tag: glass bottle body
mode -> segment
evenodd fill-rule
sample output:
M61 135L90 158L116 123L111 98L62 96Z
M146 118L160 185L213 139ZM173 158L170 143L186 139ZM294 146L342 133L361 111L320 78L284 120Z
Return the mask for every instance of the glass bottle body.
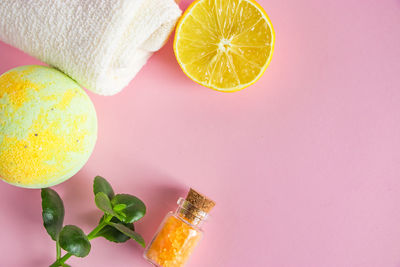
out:
M151 263L156 266L169 267L180 267L184 266L194 249L202 238L204 232L199 228L204 218L198 219L198 217L189 212L187 208L188 203L181 198L178 202L180 205L176 212L170 212L164 219L154 238L145 250L144 257Z

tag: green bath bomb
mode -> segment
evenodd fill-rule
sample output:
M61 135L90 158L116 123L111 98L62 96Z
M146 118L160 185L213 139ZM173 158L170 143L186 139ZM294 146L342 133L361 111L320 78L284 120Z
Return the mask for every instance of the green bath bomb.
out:
M70 178L84 166L92 152L97 138L97 119L95 109L89 97L76 82L56 69L42 66L23 66L11 70L0 76L0 178L6 182L17 186L29 188L43 188L58 184Z

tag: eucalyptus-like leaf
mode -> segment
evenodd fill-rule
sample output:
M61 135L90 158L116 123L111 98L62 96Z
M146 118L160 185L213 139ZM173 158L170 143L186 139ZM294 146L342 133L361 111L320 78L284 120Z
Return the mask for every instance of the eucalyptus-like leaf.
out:
M59 241L61 248L75 256L80 257L86 257L89 253L91 248L91 244L84 233L79 227L72 225L66 225L61 231L59 237Z
M146 213L146 207L144 203L138 198L134 196L126 194L116 194L111 201L112 206L115 207L123 207L119 204L123 204L127 206L123 210L118 210L117 214L119 219L126 223L131 223L137 221L143 217Z
M101 210L107 214L110 214L116 216L116 214L114 211L109 198L108 197L104 192L98 192L95 196L95 202L97 207Z
M42 206L42 212L43 224L46 230L53 240L56 241L60 232L62 228L64 217L65 212L63 202L57 192L49 188L45 188L41 190Z
M93 187L94 196L95 195L97 195L97 193L102 192L106 194L110 200L114 197L114 193L113 189L106 179L100 176L96 176L94 180Z
M145 242L142 236L122 224L114 223L110 222L109 225L113 226L115 228L119 231L133 239L137 242L143 247L145 247Z
M123 243L129 240L131 238L120 231L109 225L107 225L99 231L96 235L95 237L103 237L110 241L117 243ZM111 220L111 222L124 225L125 226L133 231L134 231L134 226L132 223L128 224L122 222L114 216ZM100 221L99 223L103 222L105 217L103 216Z

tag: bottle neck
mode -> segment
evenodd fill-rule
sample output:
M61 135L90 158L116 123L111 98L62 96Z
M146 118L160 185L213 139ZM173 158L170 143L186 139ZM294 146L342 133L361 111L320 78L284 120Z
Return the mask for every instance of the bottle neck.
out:
M180 198L177 203L179 205L175 213L176 215L185 221L192 225L197 227L201 227L202 225L208 217L207 213L197 208L188 201L182 198Z

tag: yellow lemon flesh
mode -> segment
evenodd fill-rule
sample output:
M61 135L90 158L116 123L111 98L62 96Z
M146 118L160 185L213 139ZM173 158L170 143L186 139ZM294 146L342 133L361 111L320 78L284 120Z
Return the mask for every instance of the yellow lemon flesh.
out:
M17 186L29 188L41 188L55 185L64 181L74 175L85 164L93 150L97 136L97 119L94 107L90 99L80 86L73 80L57 70L42 66L22 66L9 71L0 76L0 179Z
M253 0L197 0L187 9L177 26L174 43L174 49L176 57L183 71L194 81L202 85L219 91L230 92L241 90L257 81L265 71L272 57L275 38L271 22L262 7Z

